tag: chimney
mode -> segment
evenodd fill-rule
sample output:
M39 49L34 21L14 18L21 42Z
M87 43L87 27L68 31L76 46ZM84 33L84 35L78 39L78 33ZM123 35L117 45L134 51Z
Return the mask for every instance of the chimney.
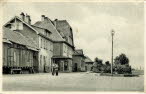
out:
M24 21L25 19L25 15L22 11L20 15L22 20Z
M58 21L58 19L53 20L56 21Z
M44 17L44 21L47 22L48 18L49 17Z
M26 14L26 16L25 21L29 24L31 24L31 20L29 15Z
M56 19L53 21L55 28L56 26L56 22L57 24L58 19Z
M45 19L45 15L42 15L41 17L41 21L44 21Z

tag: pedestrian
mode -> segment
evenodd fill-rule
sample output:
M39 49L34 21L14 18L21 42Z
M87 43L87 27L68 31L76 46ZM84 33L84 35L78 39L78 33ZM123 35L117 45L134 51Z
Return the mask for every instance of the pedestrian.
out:
M52 74L54 77L55 69L55 64L53 62L52 67Z
M58 75L58 69L59 71L58 67L59 68L57 63L56 65L55 63L55 72L57 77Z

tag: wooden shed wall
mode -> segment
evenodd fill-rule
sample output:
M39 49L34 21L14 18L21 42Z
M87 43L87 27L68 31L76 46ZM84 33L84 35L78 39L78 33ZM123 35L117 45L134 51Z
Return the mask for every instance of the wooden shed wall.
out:
M38 60L34 60L38 58L34 56L35 52L31 50L29 50L25 48L18 45L16 46L19 48L15 48L16 45L14 46L11 45L11 48L10 45L4 43L3 46L3 66L8 67L30 67L37 66L37 61ZM35 63L33 62L35 61Z

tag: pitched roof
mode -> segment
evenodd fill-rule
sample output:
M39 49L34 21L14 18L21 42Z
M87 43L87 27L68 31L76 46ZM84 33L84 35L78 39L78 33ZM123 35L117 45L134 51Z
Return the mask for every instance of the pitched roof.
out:
M31 29L37 33L38 35L38 31L31 26L31 25L24 21L19 17L17 16L15 16L5 24L4 24L3 28L4 27L9 24L12 20L17 19L24 23L26 25Z
M36 47L38 47L36 43L31 39L27 37L26 37L20 33L18 32L20 31L13 31L7 28L3 27L3 40L7 40L11 42L12 42L23 45L36 49L39 49ZM3 41L3 42L4 42L5 41Z
M65 40L71 45L74 46L73 39L73 35L71 27L67 21L65 20L55 20L54 22L56 26L56 28L63 38L67 37L69 40Z
M74 51L73 55L84 55L83 52L83 50L82 49L78 49Z
M86 55L85 62L94 62L87 56Z
M52 23L50 19L48 17L47 21L38 21L33 25L35 26L43 28L48 30L52 32L51 36L49 37L54 41L65 41L61 36L58 31L57 31L55 27Z
M31 25L21 19L20 17L16 16L14 17L3 26L5 27L7 25L16 18L17 19L24 23L26 25L31 29L37 33L38 34L44 35L43 31L45 30L50 33L52 33L52 32L44 28L39 27L37 26Z
M32 25L32 27L38 31L38 35L39 35L51 41L53 41L51 38L51 36L48 36L44 34L44 30L48 32L50 33L48 34L52 34L52 32L47 30L47 29L42 28Z

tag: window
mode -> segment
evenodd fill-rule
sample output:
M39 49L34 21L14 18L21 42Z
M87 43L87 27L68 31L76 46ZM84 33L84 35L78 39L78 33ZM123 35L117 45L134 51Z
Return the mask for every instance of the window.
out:
M45 49L47 49L47 39L45 42Z
M16 28L14 29L19 30L23 30L23 23L21 22L16 22L15 25Z
M43 47L42 44L43 46L43 41L41 37L41 42L40 43L41 49Z
M44 56L43 55L44 59L44 65L46 62L46 57Z
M54 44L50 43L50 51L53 51L53 45Z
M15 23L12 23L11 26L11 30L16 30Z
M44 50L45 48L45 38L44 40Z
M19 30L23 30L23 23L21 22L18 23L18 28Z
M66 52L66 46L64 44L64 52Z
M46 40L44 38L44 49L46 49Z
M68 46L64 45L64 52L67 53L67 47Z
M40 67L42 64L42 55L40 55Z
M48 37L48 32L46 32L46 36Z
M47 39L46 42L46 51L48 49L47 44Z
M47 44L48 50L50 50L50 46L49 43L51 42L48 42L48 46Z
M44 48L44 39L42 37L42 48Z
M53 51L53 44L51 42L51 51Z
M45 35L47 36L47 31L45 31Z
M43 37L42 40L42 49L44 46Z

